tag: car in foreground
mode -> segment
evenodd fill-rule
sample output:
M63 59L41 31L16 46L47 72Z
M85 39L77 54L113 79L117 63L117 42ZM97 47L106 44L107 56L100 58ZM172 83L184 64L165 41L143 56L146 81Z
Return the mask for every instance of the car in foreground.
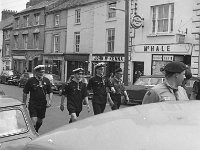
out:
M14 71L12 70L3 70L0 76L0 83L5 84L7 84L10 77L12 77L14 75Z
M19 82L20 76L22 75L18 74L13 74L15 75L10 76L7 81L7 82L9 85L13 85L17 86Z
M138 105L143 103L142 102L144 96L149 89L156 85L160 83L163 83L165 79L164 75L148 75L146 76L141 76L133 85L127 86L126 85L126 89L130 99L130 101L131 102L127 103L123 99L122 104L134 105ZM192 90L193 85L195 81L200 80L198 77L191 77L187 82L185 87L188 95L190 97Z
M23 87L25 85L29 78L33 77L35 75L31 72L24 72L20 77L19 82L18 80L18 85L19 87Z
M200 150L200 144L199 140L200 136L200 116L199 118L200 110L200 101L171 101L141 105L121 109L97 115L66 125L48 133L40 136L26 145L25 150L191 150Z
M33 126L26 107L22 102L18 100L4 95L5 96L0 96L0 150L21 150L24 148L25 144L36 138L38 135L35 130Z

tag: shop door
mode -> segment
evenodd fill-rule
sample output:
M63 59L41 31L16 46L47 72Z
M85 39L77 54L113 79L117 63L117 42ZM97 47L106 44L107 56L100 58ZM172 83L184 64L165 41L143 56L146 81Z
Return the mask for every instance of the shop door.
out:
M144 74L144 62L140 62L137 61L133 62L133 68L134 66L133 71L133 85L137 79L142 75Z

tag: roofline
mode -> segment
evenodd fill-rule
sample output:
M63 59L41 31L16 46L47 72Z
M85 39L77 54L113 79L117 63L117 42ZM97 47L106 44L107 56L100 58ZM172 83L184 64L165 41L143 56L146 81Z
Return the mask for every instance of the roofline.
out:
M25 11L26 10L23 11L22 9L22 12L17 13L13 15L15 19L16 17L17 19L18 15L20 15L25 14L30 12L33 11L42 9L46 9L43 7L47 7L45 6L40 8L35 8Z
M72 9L78 7L89 5L90 5L97 2L102 3L100 2L108 1L106 0L95 0L95 1L82 4L77 5L76 3L74 6L71 6L59 9L53 10L52 11L50 10L48 11L47 9L46 13L49 14L56 12L58 12L64 10ZM64 3L61 3L60 5L56 6L53 8L51 9L53 9L59 6L62 4Z

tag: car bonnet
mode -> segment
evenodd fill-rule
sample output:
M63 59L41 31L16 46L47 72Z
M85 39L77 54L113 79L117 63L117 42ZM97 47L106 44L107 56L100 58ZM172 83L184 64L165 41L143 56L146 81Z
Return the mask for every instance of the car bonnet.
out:
M27 149L31 150L35 149L39 150L43 150L47 149L56 150L72 149L77 150L150 150L190 150L188 149L196 150L200 150L200 141L199 143L200 135L200 101L185 101L183 102L166 102L142 105L122 109L94 116L62 127L39 137L28 144Z

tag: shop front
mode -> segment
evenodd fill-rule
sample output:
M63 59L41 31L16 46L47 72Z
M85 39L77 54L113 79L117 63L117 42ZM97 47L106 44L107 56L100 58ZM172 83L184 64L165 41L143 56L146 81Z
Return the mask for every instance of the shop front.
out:
M81 68L83 68L85 72L85 74L90 74L89 69L88 71L89 59L89 54L65 54L64 57L64 59L66 63L66 75L65 79L67 80L70 76L71 74L72 76L72 70L73 70L80 67Z
M133 53L132 58L133 62L142 61L144 65L144 75L148 75L163 74L160 72L160 68L164 66L168 63L172 61L180 61L184 63L189 66L191 66L191 62L192 44L188 43L183 43L185 44L168 44L146 45L148 44L142 45L136 45L134 49L135 49ZM134 73L135 72L138 71L133 69Z
M93 54L92 57L92 75L94 75L95 74L94 69L94 68L97 63L104 62L106 65L105 70L105 74L108 78L113 72L114 74L115 69L121 67L123 70L124 66L123 68L124 64L124 54Z
M45 71L46 73L58 75L61 80L63 79L64 81L64 74L65 72L64 67L65 69L64 64L64 55L62 54L43 54L43 64L46 66Z

